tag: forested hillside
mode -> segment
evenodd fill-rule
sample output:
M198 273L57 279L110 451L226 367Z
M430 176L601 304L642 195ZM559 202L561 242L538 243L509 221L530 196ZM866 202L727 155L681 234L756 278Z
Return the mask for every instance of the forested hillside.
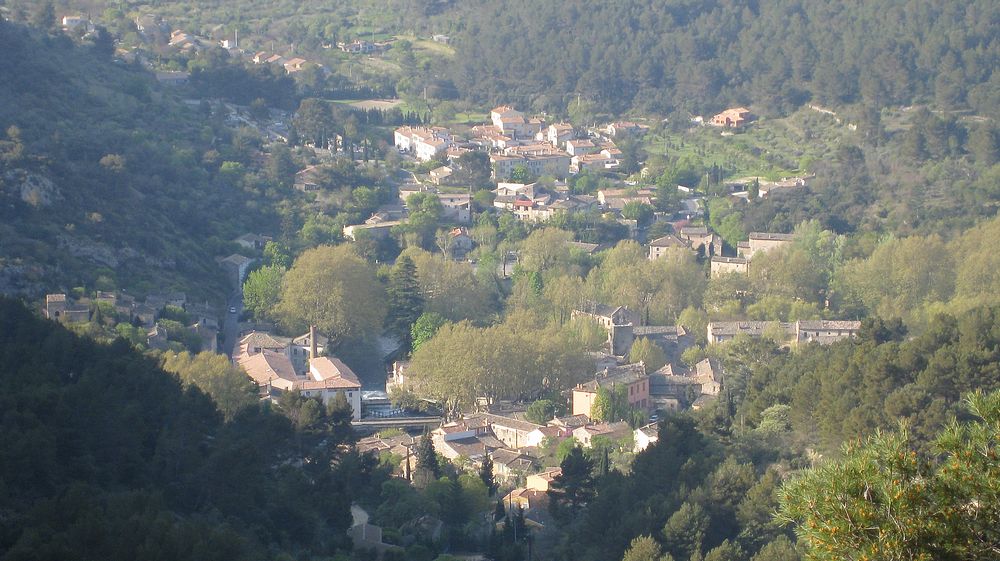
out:
M592 111L618 113L630 110L667 115L677 111L702 114L735 104L749 104L765 114L783 114L808 102L837 106L857 103L870 108L930 102L944 110L970 109L986 115L1000 108L1000 42L994 29L1000 10L991 0L867 0L851 3L832 3L819 0L781 0L770 2L723 0L623 1L570 3L554 0L474 0L463 2L424 0L347 1L328 7L319 2L254 2L199 3L194 7L177 0L131 3L130 10L162 14L175 26L194 31L224 24L226 34L238 29L251 48L278 48L319 57L345 80L360 80L384 86L386 75L392 74L400 92L418 96L425 90L441 100L458 98L483 104L503 102L559 114L574 110L584 117ZM330 57L319 45L358 38L377 40L448 33L455 55L428 57L432 50L387 54L388 64L371 65ZM66 4L95 13L107 7L113 15L120 5L90 0L71 0ZM122 12L106 22L127 37L130 20Z
M0 399L0 430L5 437L0 452L0 556L4 560L56 559L268 559L282 552L332 555L336 550L351 548L344 532L350 523L349 505L365 487L372 466L337 448L345 432L324 430L322 443L307 430L297 429L284 417L252 404L226 423L209 397L193 387L183 389L179 380L120 340L107 347L76 336L54 323L38 319L20 303L0 299L0 379L5 389Z
M701 114L736 103L750 104L772 114L810 101L837 105L859 102L875 107L932 100L944 110L970 106L985 114L998 108L1000 40L993 29L1000 7L992 1L870 0L853 3L832 3L819 0L784 0L773 2L739 2L730 0L650 2L635 0L597 3L567 3L553 0L496 2L480 0L461 7L463 28L456 48L460 54L451 74L460 94L477 99L499 99L556 110L576 101L577 94L604 110L623 111L631 107L665 114L678 108Z
M623 559L657 559L640 553L661 548L675 559L756 560L827 559L819 549L811 558L790 544L793 527L788 520L771 519L777 508L781 483L797 470L820 463L821 458L839 459L841 445L880 430L892 430L901 419L910 427L908 449L927 459L934 458L932 441L955 418L968 419L967 407L960 399L974 391L990 392L1000 389L1000 334L997 307L981 307L957 316L940 315L922 336L910 338L899 324L871 321L857 339L826 346L814 344L790 352L767 341L744 339L729 345L721 359L725 365L727 389L713 405L690 416L669 417L659 425L659 442L637 456L628 475L613 472L596 479L596 498L579 519L565 524L565 538L557 550L564 559L593 560L620 559L627 548L633 549ZM832 493L822 486L813 492L829 497ZM813 528L799 528L798 533L812 532ZM646 543L631 540L646 535Z
M275 208L257 204L269 198L263 187L247 192L219 171L223 162L246 162L257 140L245 131L234 133L207 107L188 107L162 92L151 73L138 66L112 60L108 45L77 46L68 38L0 21L0 50L6 54L0 64L0 134L0 292L38 293L43 279L48 288L88 285L108 290L118 287L142 290L186 289L194 296L218 295L226 289L223 273L213 258L233 252L230 240L250 229L274 224Z

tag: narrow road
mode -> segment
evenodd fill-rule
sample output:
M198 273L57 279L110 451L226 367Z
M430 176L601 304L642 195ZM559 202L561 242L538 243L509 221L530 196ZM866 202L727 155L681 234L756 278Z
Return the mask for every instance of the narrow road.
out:
M243 306L242 289L240 288L231 293L227 300L222 333L223 337L222 348L227 356L232 357L239 339L239 317L243 310ZM235 309L235 313L230 311Z

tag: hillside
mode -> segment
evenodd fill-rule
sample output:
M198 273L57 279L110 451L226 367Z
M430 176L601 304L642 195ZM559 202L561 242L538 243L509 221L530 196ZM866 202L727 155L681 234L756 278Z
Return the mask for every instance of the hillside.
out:
M633 108L664 113L679 109L698 113L737 103L754 105L767 113L782 112L809 101L833 104L861 103L876 107L930 100L947 109L970 107L985 113L997 107L997 58L1000 53L1000 40L987 22L997 19L996 2L866 1L847 4L818 1L738 2L730 0L657 2L627 1L576 6L556 1L526 2L468 2L462 10L463 29L455 43L461 59L449 72L462 95L477 99L500 99L552 109L575 103L577 93L601 108L622 111ZM510 40L512 35L532 38L528 41Z
M230 132L217 115L208 116L179 102L157 84L152 75L140 67L114 60L97 46L76 46L65 36L51 36L0 21L0 50L7 54L0 63L0 129L7 131L0 143L0 292L36 295L44 288L127 288L138 293L168 289L187 290L192 297L214 297L227 291L223 274L213 258L233 252L230 240L243 233L273 227L271 209L252 207L246 201L264 197L249 196L217 172L223 161L249 162L253 140Z
M336 438L326 433L324 446L298 431L283 416L253 405L226 423L209 397L193 387L183 388L178 380L121 341L105 346L74 335L54 323L38 319L19 302L0 299L0 380L6 389L0 401L4 439L0 456L0 559L268 559L283 552L325 556L350 547L344 532L350 523L349 504L362 489L355 478L365 473L364 463L346 462L334 469L329 461L339 455Z

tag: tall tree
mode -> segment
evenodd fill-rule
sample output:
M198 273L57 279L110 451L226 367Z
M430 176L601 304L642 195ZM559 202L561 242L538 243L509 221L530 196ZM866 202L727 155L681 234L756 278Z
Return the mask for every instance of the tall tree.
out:
M430 432L425 432L419 442L417 450L417 459L418 467L432 474L435 479L441 476L441 470Z
M689 559L696 555L700 555L702 546L710 521L709 516L701 506L695 503L685 502L668 520L662 532L667 550L676 557L682 559Z
M283 279L285 271L284 267L276 265L268 265L251 272L244 283L243 290L243 299L246 309L250 310L259 321L271 317L274 310L280 300Z
M408 255L401 255L391 270L387 289L388 299L388 313L386 319L386 327L403 341L404 347L409 348L412 342L412 328L423 312L423 302L417 277L417 270L415 265Z
M560 464L561 474L554 478L547 492L552 505L552 514L563 523L567 522L579 513L580 509L588 503L595 495L594 481L592 476L593 464L580 447L574 447Z
M489 454L486 454L481 464L479 472L479 477L486 487L489 495L492 496L496 493L498 486L495 479L494 472L494 464Z
M328 144L333 143L337 130L333 115L327 102L312 98L302 99L293 119L293 125L299 137L303 140L311 143L318 148L326 148Z
M353 252L349 246L321 246L302 253L286 274L276 314L288 329L303 330L313 324L329 337L333 346L360 341L370 341L380 332L386 313L384 291L371 266Z

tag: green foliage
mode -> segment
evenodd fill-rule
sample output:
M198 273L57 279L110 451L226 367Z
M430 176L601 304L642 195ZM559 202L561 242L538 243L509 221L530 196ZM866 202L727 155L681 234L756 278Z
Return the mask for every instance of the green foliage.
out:
M622 559L622 561L665 561L659 544L651 536L641 536L632 540L629 548Z
M495 318L499 295L497 284L492 274L477 274L470 264L462 262L456 262L441 255L429 253L421 250L407 249L404 254L413 260L417 268L417 277L420 287L420 293L424 301L424 311L436 313L450 321L470 320L478 324L486 323Z
M738 545L727 540L726 539L723 543L709 551L704 557L705 561L730 561L742 559L744 558L743 552Z
M556 458L560 463L566 459L574 450L580 447L580 443L576 438L571 436L571 437L565 439L558 443L556 450Z
M599 388L591 410L590 417L593 419L608 422L612 422L624 420L631 422L634 410L628 402L628 387L625 385L617 385L610 390L605 387Z
M241 410L255 405L258 400L256 387L241 369L232 365L225 356L209 352L204 352L193 355L184 351L183 353L166 353L163 357L162 369L176 374L185 385L193 385L212 398L220 412L228 419L233 419Z
M447 320L439 314L432 312L423 312L412 325L411 329L412 347L416 352L423 344L432 339L439 329L448 322Z
M824 464L799 476L782 489L781 516L798 523L797 533L807 546L809 559L883 559L978 559L991 557L1000 544L996 521L1000 519L1000 490L995 448L1000 424L1000 391L989 394L975 393L967 399L972 421L953 423L939 434L934 442L936 454L927 457L914 450L914 442L904 428L894 433L878 433L861 442L844 446L842 460Z
M751 561L799 561L801 558L794 544L785 536L780 536L765 546L753 557Z
M623 218L637 221L639 227L644 227L652 220L655 208L647 204L637 201L630 201L623 206L621 213Z
M483 484L486 488L488 496L492 496L496 493L498 486L495 479L493 469L494 465L491 457L487 454L482 461L479 472L479 477Z
M476 328L467 321L443 325L430 341L421 344L413 354L410 370L414 380L425 395L457 407L473 403L477 397L486 396L495 399L508 399L536 395L546 385L551 388L565 389L581 381L592 366L582 348L572 335L554 326L539 326L523 315L511 315L504 322L485 328Z
M717 232L730 247L736 247L739 241L743 241L747 238L747 234L744 230L743 223L743 217L740 211L736 209L731 201L725 198L713 198L708 201L708 209L709 223L713 231Z
M264 559L260 551L328 556L349 545L343 536L350 524L349 506L372 480L379 485L372 461L305 439L298 448L291 425L285 418L248 403L227 422L199 386L218 382L222 363L207 355L192 358L183 366L190 388L121 341L105 346L74 336L57 324L37 319L22 304L0 300L0 378L7 389L0 399L4 414L0 428L8 436L0 448L0 478L9 519L2 541L6 555L21 559L38 557L139 558L153 551L202 558L229 559ZM228 369L222 379L236 373Z
M529 421L538 424L544 425L553 419L556 411L555 405L551 400L545 399L533 401L528 407L525 413L525 418Z
M421 438L416 452L417 462L420 469L430 472L435 478L440 477L441 470L430 433L426 431Z
M678 510L671 515L663 528L662 533L667 551L679 559L690 559L697 555L700 556L703 542L710 523L710 518L701 505L685 502Z
M554 478L547 492L551 502L550 510L555 518L565 523L574 517L594 496L594 484L592 476L593 463L584 455L582 448L574 447L560 463L562 473Z
M280 300L282 287L282 281L286 271L284 267L276 264L271 264L250 272L243 286L243 300L245 308L251 312L255 318L263 320L271 317Z
M415 329L417 321L422 317L423 301L419 289L416 266L408 256L402 255L391 270L387 289L388 300L388 314L386 318L386 324L390 331L401 337L405 347L409 347L411 343L410 337Z
M629 352L629 362L633 363L644 362L647 372L654 372L664 366L667 362L666 355L660 347L645 337L641 337L635 340Z
M303 331L312 324L329 337L333 347L371 340L379 334L386 314L384 291L369 264L353 253L350 247L322 246L302 253L285 276L276 314L290 330Z

